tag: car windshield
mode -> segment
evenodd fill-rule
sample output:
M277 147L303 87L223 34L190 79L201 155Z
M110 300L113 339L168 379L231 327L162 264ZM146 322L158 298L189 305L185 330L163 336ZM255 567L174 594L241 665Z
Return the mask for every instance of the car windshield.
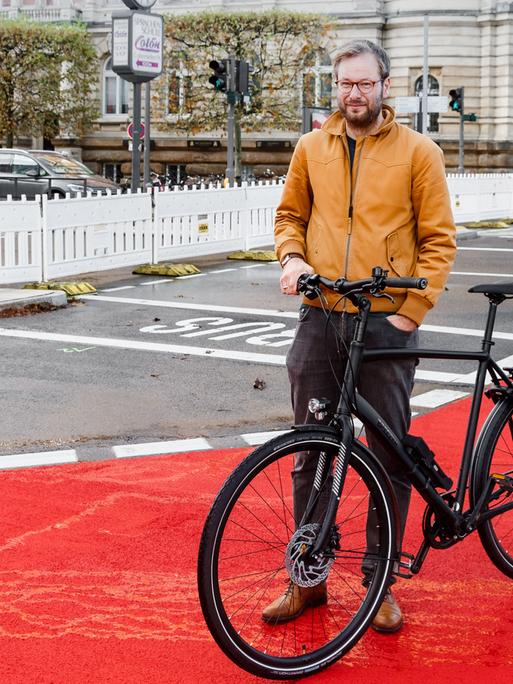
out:
M83 164L72 158L58 154L46 153L39 153L32 153L46 168L51 173L59 175L72 176L84 175L91 176L95 174L90 169Z

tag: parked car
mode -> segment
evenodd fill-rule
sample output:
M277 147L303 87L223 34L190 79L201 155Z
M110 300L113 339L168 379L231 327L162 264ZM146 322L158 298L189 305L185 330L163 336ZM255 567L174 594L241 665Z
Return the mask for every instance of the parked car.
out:
M118 191L119 186L111 180L95 174L86 166L68 155L52 151L40 150L22 150L1 148L0 153L0 199L6 199L7 195L11 195L18 200L22 195L26 195L27 199L33 199L36 195L45 194L52 198L63 197L68 193L75 194L89 191L96 192L101 191L104 195L108 189L114 193Z

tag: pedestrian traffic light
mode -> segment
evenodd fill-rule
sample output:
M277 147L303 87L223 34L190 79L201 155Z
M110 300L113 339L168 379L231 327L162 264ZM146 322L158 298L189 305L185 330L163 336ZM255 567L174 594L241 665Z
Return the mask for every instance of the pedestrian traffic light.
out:
M451 99L449 103L450 109L457 112L461 114L463 111L464 89L463 87L458 87L460 88L453 89L449 91L449 95Z
M214 70L214 74L209 78L209 82L213 85L216 90L223 92L227 92L228 80L228 60L222 60L219 62L215 60L211 60L209 64L210 69Z

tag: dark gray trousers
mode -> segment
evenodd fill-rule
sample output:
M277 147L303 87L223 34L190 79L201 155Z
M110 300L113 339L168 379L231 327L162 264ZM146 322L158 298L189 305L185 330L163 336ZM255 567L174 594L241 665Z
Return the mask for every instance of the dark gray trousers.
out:
M313 397L330 399L333 411L337 408L340 392L333 373L341 384L347 360L347 352L354 331L356 315L334 312L327 328L325 314L319 308L301 305L295 338L287 356L287 365L295 424L314 423L315 419L308 409L308 400ZM362 364L358 385L359 392L382 416L401 439L408 432L411 416L409 401L414 382L415 359L366 362ZM382 441L367 428L367 440L370 448L380 460L389 474L397 497L400 520L397 545L400 550L410 501L411 485L393 454L389 453ZM369 315L366 339L366 348L387 347L418 347L418 331L407 333L400 330L387 321L387 316L379 313ZM317 464L317 452L303 452L297 455L293 472L294 511L297 526L306 507ZM377 548L377 535L372 512L369 508L367 524L367 550L372 554ZM372 573L372 563L363 563L362 571L368 578ZM337 338L334 328L338 330L347 348ZM324 508L321 500L317 510Z

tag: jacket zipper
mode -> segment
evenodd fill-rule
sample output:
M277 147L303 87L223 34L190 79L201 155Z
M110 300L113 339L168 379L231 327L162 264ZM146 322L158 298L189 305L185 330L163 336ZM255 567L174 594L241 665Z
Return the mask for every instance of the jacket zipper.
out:
M350 201L348 213L348 230L346 244L346 250L344 270L344 277L347 278L352 231L353 209L353 200L357 185L361 156L365 140L363 140L356 161L356 168L354 184L353 183L353 175L351 169L350 180ZM345 150L348 156L349 166L350 164L350 158L348 149Z

